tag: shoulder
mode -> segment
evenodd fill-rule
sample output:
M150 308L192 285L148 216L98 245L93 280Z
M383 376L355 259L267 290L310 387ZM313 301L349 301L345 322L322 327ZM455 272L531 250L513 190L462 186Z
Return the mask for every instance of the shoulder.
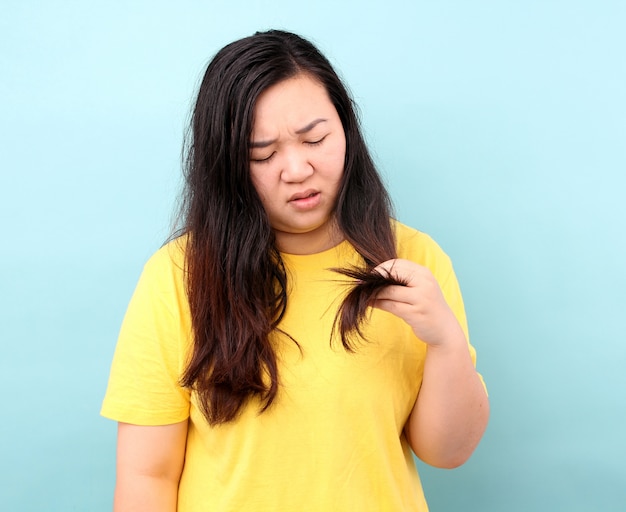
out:
M148 260L145 265L146 269L154 268L159 269L163 269L169 267L184 267L185 253L187 242L187 236L183 235L169 241L159 248Z
M407 259L426 267L431 271L438 283L448 304L451 308L464 331L467 339L469 340L467 321L460 287L450 259L438 244L429 235L397 222L393 221L396 239L397 250L399 258ZM472 356L475 361L475 355L473 351Z
M445 278L453 268L449 257L437 243L436 241L427 234L394 220L392 223L396 239L396 245L399 258L407 259L429 268L434 274Z
M145 263L143 273L158 276L162 276L180 273L184 272L185 264L185 253L187 242L187 237L183 235L167 242L153 254Z
M168 242L155 252L145 263L139 281L137 288L140 290L148 290L159 295L163 293L181 295L184 288L185 262L185 253L187 238L186 236L181 236Z

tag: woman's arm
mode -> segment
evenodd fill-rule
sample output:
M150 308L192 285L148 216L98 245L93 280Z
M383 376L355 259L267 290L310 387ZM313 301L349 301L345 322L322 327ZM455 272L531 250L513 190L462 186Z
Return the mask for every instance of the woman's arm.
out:
M387 286L378 295L374 306L400 317L410 325L417 337L428 344L422 384L416 402L405 426L405 435L415 454L426 463L439 467L452 468L463 464L472 454L485 430L489 414L489 404L484 387L474 367L465 335L454 314L446 302L439 285L429 269L410 261L397 259L386 262L378 267L378 271L391 274L406 282L408 286Z
M489 415L489 404L484 387L474 368L463 332L459 327L460 332L457 344L443 347L428 345L422 385L416 402L405 427L405 434L415 454L422 460L431 465L444 468L458 467L468 460L479 442L486 428Z
M187 420L175 424L160 426L141 426L124 423L118 423L117 471L114 501L114 512L176 512L177 506L178 486L184 463L187 429Z

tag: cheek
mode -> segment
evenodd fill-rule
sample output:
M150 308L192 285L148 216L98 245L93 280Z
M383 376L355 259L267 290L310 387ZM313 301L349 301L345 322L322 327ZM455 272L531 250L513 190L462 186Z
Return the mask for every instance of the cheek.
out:
M345 148L337 153L334 160L334 164L335 174L337 181L340 181L343 175L345 168Z
M267 213L271 208L272 198L274 196L271 184L267 176L263 176L255 175L255 173L251 173L251 178L252 184L257 193L259 197L261 204Z
M253 186L259 196L263 198L265 188L264 181L262 178L262 173L253 171L250 171L250 178Z
M323 161L324 159L323 166L327 171L329 178L331 175L339 180L343 173L345 165L345 144L337 144L337 145L324 154Z
M341 142L338 146L336 156L336 164L340 170L340 174L342 174L345 166L346 152L346 142L344 137Z

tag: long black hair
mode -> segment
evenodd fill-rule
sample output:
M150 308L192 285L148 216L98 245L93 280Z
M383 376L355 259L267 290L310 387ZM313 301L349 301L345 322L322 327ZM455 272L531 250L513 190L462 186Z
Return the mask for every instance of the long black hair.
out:
M180 383L196 391L200 406L208 422L214 424L231 421L251 397L259 398L262 411L270 406L277 394L279 377L275 353L268 336L279 325L287 304L287 275L266 213L249 175L250 141L254 119L254 109L259 95L273 85L299 74L307 74L324 86L341 119L346 139L345 165L335 208L336 221L343 234L363 258L364 272L368 272L376 265L395 256L395 241L390 221L391 203L363 139L354 106L346 88L326 58L307 40L293 33L271 30L233 42L218 52L209 64L199 89L185 148L185 188L182 199L183 232L187 235L186 260L187 289L193 329L193 350ZM344 344L349 349L349 334L362 318L351 318L347 313L348 322L339 323Z

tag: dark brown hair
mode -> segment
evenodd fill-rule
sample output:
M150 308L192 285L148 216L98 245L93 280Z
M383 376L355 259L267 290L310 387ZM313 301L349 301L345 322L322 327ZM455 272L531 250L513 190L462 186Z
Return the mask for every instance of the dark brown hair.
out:
M233 420L247 401L254 397L261 402L261 412L271 405L277 394L279 377L276 356L268 335L279 326L287 304L287 275L267 216L249 175L250 141L255 103L260 94L271 86L300 73L306 73L323 84L340 117L346 137L345 165L334 214L339 227L346 238L363 258L363 270L367 272L396 254L394 236L390 223L391 205L388 195L366 147L351 98L327 59L308 41L294 34L281 31L267 31L234 42L221 49L209 64L199 89L185 146L185 186L181 208L183 231L187 236L186 261L187 288L193 331L193 350L180 383L196 391L201 409L210 425ZM345 345L363 317L362 311L343 307L340 312L347 321L338 324Z
M382 288L392 285L399 286L407 286L406 282L386 271L374 270L367 268L348 267L332 269L351 279L348 283L351 287L338 308L337 314L333 324L332 335L338 334L345 349L351 352L355 350L355 339L367 341L361 329L362 324L366 321L368 310Z

